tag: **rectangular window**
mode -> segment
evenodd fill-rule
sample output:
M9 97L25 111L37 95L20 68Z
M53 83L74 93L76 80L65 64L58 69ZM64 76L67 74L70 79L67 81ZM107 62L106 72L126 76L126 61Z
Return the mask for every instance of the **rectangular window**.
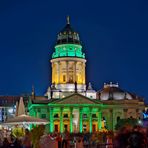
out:
M63 118L64 116L64 118L68 118L68 114L64 114Z
M87 114L83 114L83 118L87 118Z
M55 113L54 118L59 118L59 116L60 115L56 114Z
M92 114L92 118L97 118L96 114Z
M42 113L41 118L45 119L46 118L46 114L43 114Z

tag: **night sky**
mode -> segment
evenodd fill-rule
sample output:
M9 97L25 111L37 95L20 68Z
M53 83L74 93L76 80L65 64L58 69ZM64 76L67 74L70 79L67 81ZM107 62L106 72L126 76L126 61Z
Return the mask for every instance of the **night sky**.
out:
M122 1L118 0L96 0L92 1L88 0L78 0L70 1L61 0L57 1L45 0L0 0L0 95L19 95L29 93L31 93L32 85L35 86L36 95L42 95L46 92L47 88L51 83L51 67L50 62L51 54L54 50L54 45L56 41L57 34L66 24L66 16L69 15L70 17L71 26L79 33L86 54L87 64L86 70L87 76L87 82L91 82L97 91L103 87L104 82L118 82L120 87L125 90L127 90L145 98L148 102L148 0L126 0Z

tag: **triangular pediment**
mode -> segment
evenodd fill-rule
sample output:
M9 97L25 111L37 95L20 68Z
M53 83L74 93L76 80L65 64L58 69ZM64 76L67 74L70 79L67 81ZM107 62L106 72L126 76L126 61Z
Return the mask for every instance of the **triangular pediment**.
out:
M54 104L100 104L100 103L96 101L82 95L77 93L76 93L74 94L73 94L62 99L60 99L53 103Z

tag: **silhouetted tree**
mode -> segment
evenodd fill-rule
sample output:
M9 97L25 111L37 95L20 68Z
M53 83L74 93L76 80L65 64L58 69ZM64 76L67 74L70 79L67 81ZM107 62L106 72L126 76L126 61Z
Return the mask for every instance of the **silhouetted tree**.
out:
M115 127L116 130L118 130L124 126L129 125L133 127L134 126L138 124L138 120L134 118L129 118L125 119L119 119Z

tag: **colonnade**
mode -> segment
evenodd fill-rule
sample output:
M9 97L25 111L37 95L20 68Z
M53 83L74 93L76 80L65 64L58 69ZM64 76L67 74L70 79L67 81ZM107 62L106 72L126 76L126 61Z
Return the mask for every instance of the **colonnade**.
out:
M61 83L73 83L77 82L79 84L85 84L85 61L68 60L62 60L64 61L60 61L52 62L52 83L60 84ZM65 77L63 80L63 76Z
M59 121L58 119L59 123L58 121L60 127L59 128L59 132L63 133L65 129L64 130L65 122L65 118L63 117L64 113L68 114L68 116L66 120L68 121L68 125L67 130L71 133L75 132L73 128L74 123L73 120L74 122L73 118L74 119L73 115L74 115L73 113L74 109L76 109L80 112L77 113L79 114L78 117L79 117L78 121L77 125L78 124L77 132L83 133L81 132L85 131L83 129L83 125L84 119L83 115L87 113L85 111L84 113L83 107L78 108L72 108L74 107L68 108L68 112L67 110L66 112L62 106L60 109L59 107L59 113L58 111L59 117ZM87 122L86 120L88 127L89 125L89 131L86 131L92 133L93 121L92 113L93 115L94 113L92 112L92 108L89 108L89 110L87 114L88 115L87 118ZM50 118L49 116L50 124L50 132L54 132L55 128L54 119L54 108L50 108ZM102 114L100 110L98 108L97 114L96 112L96 117L95 122L97 122L97 125L96 130L100 130L101 128Z

